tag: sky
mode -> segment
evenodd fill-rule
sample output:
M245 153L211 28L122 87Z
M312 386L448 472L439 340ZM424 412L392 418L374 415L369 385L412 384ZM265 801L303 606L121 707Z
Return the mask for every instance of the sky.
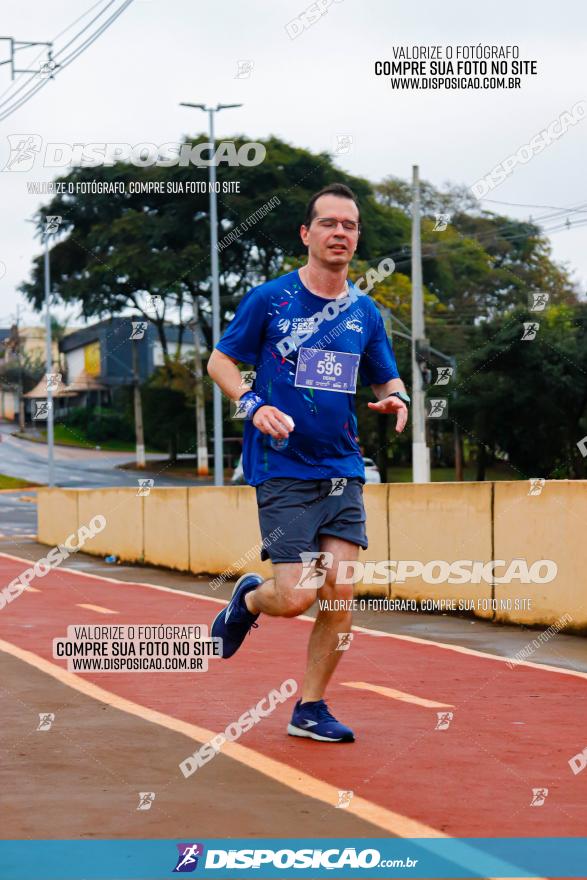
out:
M215 5L179 0L135 0L91 46L27 102L0 122L0 170L10 157L10 137L34 133L46 143L124 142L161 144L205 131L203 113L180 107L178 102L241 103L245 106L217 114L217 138L245 134L253 141L273 134L293 144L315 151L333 151L343 135L350 150L336 157L337 164L347 172L378 181L391 174L409 180L413 164L419 164L421 177L440 188L446 181L471 186L566 111L587 98L584 64L587 5L577 0L563 0L555 5L545 0L497 0L488 7L462 0L424 1L409 4L382 0L325 0L325 13L309 26L300 25L300 14L311 5L302 0L225 0ZM583 118L528 162L518 164L506 180L489 192L482 206L521 219L537 219L560 208L572 225L551 235L554 259L567 265L583 293L587 287L586 228L573 226L587 215L586 145L587 121ZM480 45L519 45L521 59L537 61L537 75L523 78L520 90L393 90L387 77L374 75L375 60L393 60L393 47ZM50 181L62 171L36 164L30 171L0 171L0 327L10 326L19 307L22 325L38 324L40 320L16 289L30 275L33 258L41 249L29 219L48 198L27 192L27 181ZM3 33L21 41L54 41L56 53L110 1L52 0L4 0ZM9 107L10 97L29 75L11 81L9 64L0 66L0 117ZM31 66L39 49L19 53L19 66ZM8 43L0 43L0 61L8 58ZM250 75L236 75L244 60ZM113 0L109 12L119 8L123 0ZM68 27L92 7L90 15Z

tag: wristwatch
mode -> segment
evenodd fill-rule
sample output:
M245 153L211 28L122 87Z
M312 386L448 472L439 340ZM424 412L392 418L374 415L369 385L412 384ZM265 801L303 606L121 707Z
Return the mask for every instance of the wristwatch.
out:
M407 406L411 405L411 400L410 396L406 393L401 391L395 391L388 395L388 397L393 396L397 397Z

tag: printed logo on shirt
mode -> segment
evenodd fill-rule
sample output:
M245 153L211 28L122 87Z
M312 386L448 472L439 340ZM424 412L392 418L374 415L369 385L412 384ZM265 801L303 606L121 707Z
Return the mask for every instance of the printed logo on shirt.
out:
M293 317L292 330L295 333L300 333L313 332L316 323L313 317Z

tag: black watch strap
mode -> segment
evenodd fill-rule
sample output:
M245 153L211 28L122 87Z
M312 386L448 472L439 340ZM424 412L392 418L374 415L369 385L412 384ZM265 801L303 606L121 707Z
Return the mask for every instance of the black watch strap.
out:
M408 407L411 403L411 399L407 393L400 391L396 391L389 394L388 397L393 396L398 397Z

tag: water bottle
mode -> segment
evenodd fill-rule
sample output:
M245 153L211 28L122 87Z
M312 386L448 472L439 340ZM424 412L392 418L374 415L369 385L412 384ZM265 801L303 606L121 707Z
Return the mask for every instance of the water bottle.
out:
M270 437L270 444L271 448L277 451L283 451L288 445L289 441L289 437L283 438L278 438ZM293 431L295 426L293 419L289 416L283 413L283 417L286 421L290 431Z

